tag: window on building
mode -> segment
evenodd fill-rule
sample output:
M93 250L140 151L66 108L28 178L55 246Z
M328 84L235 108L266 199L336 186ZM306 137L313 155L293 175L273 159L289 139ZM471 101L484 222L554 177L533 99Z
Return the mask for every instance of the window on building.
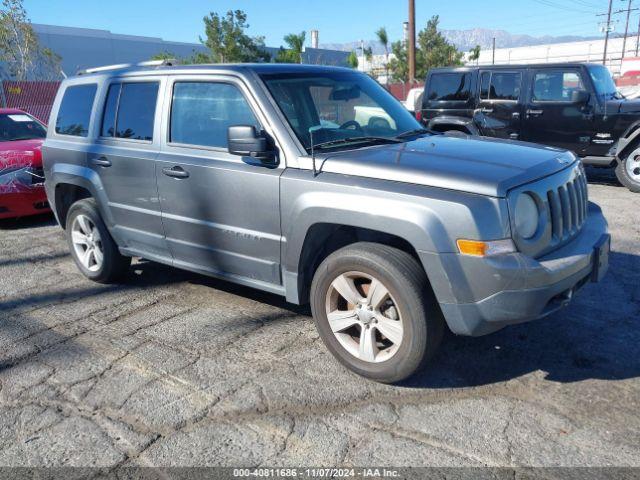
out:
M66 89L57 115L55 131L59 134L83 137L87 137L88 133L91 114L97 88L96 84L81 85L71 86Z
M228 148L227 132L229 127L235 125L253 125L260 129L259 123L246 99L236 86L226 83L202 82L176 82L173 89L173 96L171 112L170 141L174 143L212 147Z
M467 101L470 97L470 73L437 73L432 75L429 84L428 99L431 101Z
M533 101L569 102L574 91L584 90L584 86L578 72L574 71L568 71L555 70L551 71L540 71L535 73L533 85Z

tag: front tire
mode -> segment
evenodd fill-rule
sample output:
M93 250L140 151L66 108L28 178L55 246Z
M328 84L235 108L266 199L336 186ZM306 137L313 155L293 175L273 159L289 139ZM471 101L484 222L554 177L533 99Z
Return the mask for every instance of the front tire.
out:
M121 255L115 243L101 217L94 199L83 199L73 204L69 210L66 221L66 231L67 239L72 256L80 271L89 279L99 283L113 283L121 279L127 273L132 258Z
M623 159L619 159L615 171L617 177L621 184L628 188L631 191L635 193L640 193L640 148L637 148Z
M435 352L441 341L444 328L444 323L422 267L410 254L382 244L361 242L340 249L328 256L317 269L311 286L311 308L318 332L330 352L346 367L362 376L385 383L399 382L415 373Z

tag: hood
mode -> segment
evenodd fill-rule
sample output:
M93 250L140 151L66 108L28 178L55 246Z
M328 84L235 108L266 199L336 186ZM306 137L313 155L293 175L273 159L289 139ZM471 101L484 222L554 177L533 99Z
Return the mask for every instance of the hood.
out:
M607 114L609 115L617 113L638 113L640 116L640 100L636 99L622 99L618 100L611 100L607 101Z
M389 180L442 188L498 197L505 197L508 190L565 169L576 160L575 155L564 150L521 142L499 140L482 137L457 137L441 135L434 135L420 138L406 143L376 146L331 154L322 161L321 171Z

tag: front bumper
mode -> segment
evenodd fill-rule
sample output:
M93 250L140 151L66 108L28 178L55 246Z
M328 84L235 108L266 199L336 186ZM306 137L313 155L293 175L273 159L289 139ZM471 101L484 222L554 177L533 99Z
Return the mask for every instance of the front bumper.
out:
M568 244L537 260L519 253L486 258L466 256L458 254L437 254L419 252L444 316L451 330L456 334L477 336L493 332L506 326L539 318L554 312L569 303L575 293L588 282L602 278L607 268L609 238L606 219L597 205L590 202L587 219L580 234Z

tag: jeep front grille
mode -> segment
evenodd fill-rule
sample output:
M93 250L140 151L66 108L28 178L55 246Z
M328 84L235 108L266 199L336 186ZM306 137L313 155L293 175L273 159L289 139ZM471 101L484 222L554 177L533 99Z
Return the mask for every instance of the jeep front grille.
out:
M574 237L581 229L587 217L588 203L588 198L587 183L585 174L582 168L578 168L575 178L560 186L547 191L547 197L553 237L552 242L556 244L561 243L566 239Z
M534 237L527 239L519 237L514 230L513 239L519 251L535 258L542 256L566 244L578 235L587 219L588 211L588 193L586 175L580 162L576 161L569 167L548 177L517 188L510 192L508 198L510 212L513 213L518 195L525 193L533 197L539 207L540 215L540 227Z

